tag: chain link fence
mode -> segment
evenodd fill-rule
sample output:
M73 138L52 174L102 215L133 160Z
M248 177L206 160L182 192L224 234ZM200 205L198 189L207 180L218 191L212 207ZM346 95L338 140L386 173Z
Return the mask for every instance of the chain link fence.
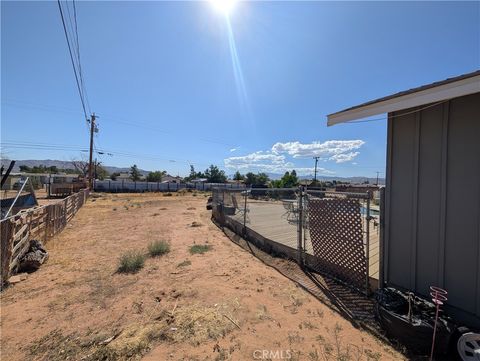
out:
M361 292L368 293L379 274L379 208L372 207L372 197L370 193L329 192L308 189L302 187L285 189L259 188L237 190L213 188L213 217L221 226L225 226L247 239L270 254L276 254L296 260L300 265L335 279Z

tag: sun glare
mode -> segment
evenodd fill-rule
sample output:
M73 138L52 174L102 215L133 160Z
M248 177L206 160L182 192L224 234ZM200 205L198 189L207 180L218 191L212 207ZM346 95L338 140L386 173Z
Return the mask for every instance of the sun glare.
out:
M231 13L237 2L237 0L210 0L211 3L215 10L227 16Z

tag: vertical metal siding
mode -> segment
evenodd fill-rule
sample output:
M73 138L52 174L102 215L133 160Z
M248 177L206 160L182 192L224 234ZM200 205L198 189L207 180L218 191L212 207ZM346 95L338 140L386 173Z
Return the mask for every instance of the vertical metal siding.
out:
M449 306L464 319L480 326L480 106L480 93L471 95L460 97L416 113L398 116L415 109L410 109L390 114L388 128L386 219L385 273L387 283L414 291L428 297L428 286L433 285L444 286L449 292Z

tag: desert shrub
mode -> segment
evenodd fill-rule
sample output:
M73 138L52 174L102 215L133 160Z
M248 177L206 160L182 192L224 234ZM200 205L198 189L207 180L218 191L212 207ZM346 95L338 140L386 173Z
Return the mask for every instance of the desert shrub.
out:
M168 192L166 193L164 193L163 196L168 197L168 196L172 196L172 193Z
M210 245L194 245L190 247L190 253L193 254L202 254L212 249L212 246Z
M168 242L161 240L157 241L155 241L149 244L148 249L148 251L151 257L154 257L163 255L169 252L170 252L170 245Z
M136 251L131 251L122 255L120 258L118 270L119 273L135 273L139 271L144 265L145 260L145 256L141 253Z

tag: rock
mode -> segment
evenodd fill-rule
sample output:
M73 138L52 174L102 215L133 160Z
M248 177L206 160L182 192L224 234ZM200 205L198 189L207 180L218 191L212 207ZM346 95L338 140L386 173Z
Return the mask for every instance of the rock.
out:
M8 283L13 284L19 283L20 282L26 279L27 279L28 275L27 273L22 273L10 277L8 281Z
M37 240L31 240L29 249L27 253L20 259L19 271L28 272L33 272L37 270L48 258L48 253L41 242Z

